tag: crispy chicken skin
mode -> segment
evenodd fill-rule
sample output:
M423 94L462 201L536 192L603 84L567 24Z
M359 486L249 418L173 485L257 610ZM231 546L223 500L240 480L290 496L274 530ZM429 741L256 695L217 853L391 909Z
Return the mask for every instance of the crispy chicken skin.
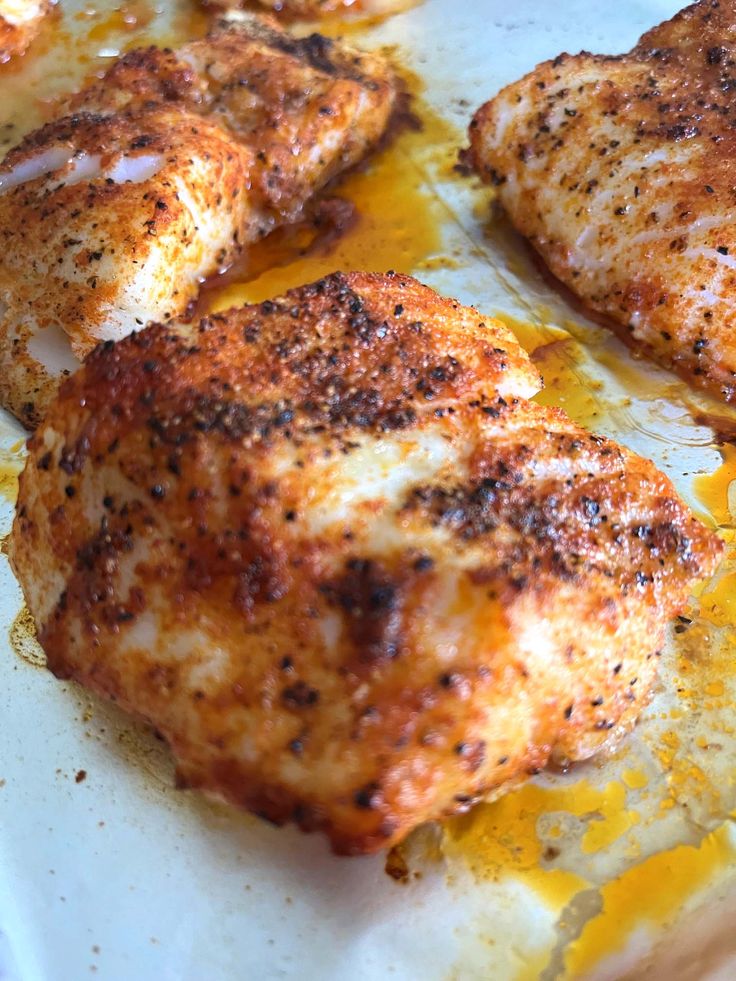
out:
M11 57L23 54L37 34L40 24L44 17L51 9L55 0L0 0L0 64L7 62Z
M617 57L563 54L508 87L480 109L471 124L471 160L481 176L498 187L498 197L515 225L540 253L553 273L591 308L609 317L627 343L729 402L736 401L736 228L733 221L736 181L736 0L697 3L644 35L631 53Z
M69 373L100 339L117 339L153 320L165 321L184 312L205 278L231 263L245 246L281 224L298 219L309 200L332 178L361 159L383 135L394 104L395 80L380 57L358 53L315 34L299 41L262 18L242 14L235 20L222 21L209 36L175 52L153 48L132 51L62 107L62 117L33 133L7 155L0 172L0 402L29 426L36 425L64 373Z
M506 328L402 275L336 274L272 301L207 317L198 324L154 325L117 343L102 343L64 386L30 444L9 551L54 674L75 679L153 723L174 749L181 786L202 788L269 819L324 831L340 854L367 853L392 844L421 822L466 809L481 796L502 793L553 759L577 761L605 748L633 725L650 691L668 618L684 606L692 581L714 570L721 542L694 519L653 464L575 425L564 413L527 401L541 387L536 370Z

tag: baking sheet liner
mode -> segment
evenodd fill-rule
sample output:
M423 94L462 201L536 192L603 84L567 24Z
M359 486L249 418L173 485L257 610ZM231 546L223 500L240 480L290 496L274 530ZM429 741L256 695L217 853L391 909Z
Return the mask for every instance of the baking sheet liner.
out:
M635 732L612 758L540 776L508 797L445 824L420 829L386 862L386 858L336 859L320 839L271 826L173 787L173 768L165 748L146 729L71 684L57 682L44 670L4 554L0 558L0 978L27 981L95 976L106 979L346 978L470 979L670 977L723 978L736 976L736 894L734 813L736 595L733 558L697 598L664 652L658 689ZM671 476L683 497L733 545L736 452L715 446L711 427L694 422L700 412L727 413L649 363L635 361L613 337L574 310L550 283L492 205L490 192L452 169L471 111L502 86L562 50L624 51L647 28L675 12L675 3L626 1L614 4L429 0L388 21L344 27L354 42L383 47L421 83L416 109L427 120L423 133L404 136L384 163L376 189L395 216L377 214L348 241L209 296L213 305L260 298L276 283L294 286L342 263L412 271L434 288L504 317L533 355L548 384L542 399L565 407L575 418L651 458ZM202 15L182 2L164 6L63 1L30 59L0 77L0 139L9 145L48 113L51 100L138 39L177 42L205 25ZM0 536L9 530L16 475L22 463L22 430L7 416L0 418ZM398 235L401 188L407 183L432 213L409 234Z

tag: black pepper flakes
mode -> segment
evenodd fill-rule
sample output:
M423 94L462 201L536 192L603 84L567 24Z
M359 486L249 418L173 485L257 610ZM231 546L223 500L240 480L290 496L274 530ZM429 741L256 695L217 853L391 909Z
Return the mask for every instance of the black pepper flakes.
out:
M300 709L313 706L319 701L319 691L318 691L301 680L284 689L282 693L282 701L287 707Z
M353 799L356 807L363 810L372 810L377 807L379 800L379 784L372 782L354 792Z

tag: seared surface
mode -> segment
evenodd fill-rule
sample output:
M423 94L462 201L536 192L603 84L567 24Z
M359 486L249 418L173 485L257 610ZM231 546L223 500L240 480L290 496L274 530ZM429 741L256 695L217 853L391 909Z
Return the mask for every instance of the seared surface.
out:
M681 504L670 482L650 463L575 425L564 413L527 401L540 387L537 371L506 328L400 275L338 274L269 302L209 317L197 324L155 325L120 342L101 345L66 384L30 443L9 552L53 670L116 700L153 723L173 747L182 784L206 789L268 818L326 832L340 853L368 852L395 842L420 822L465 809L481 795L501 793L553 759L582 759L608 746L633 725L650 690L668 619L685 605L692 581L713 571L722 546Z
M23 54L38 32L39 26L44 17L51 9L55 0L0 0L0 65L6 62L13 56Z
M394 78L380 57L356 53L316 34L299 41L262 18L242 14L234 21L222 21L205 40L196 41L175 52L153 48L131 51L64 106L62 118L29 135L0 166L0 402L29 426L37 423L59 382L100 339L119 338L153 319L162 321L183 313L197 292L202 278L230 264L246 244L301 216L306 203L333 177L362 158L381 138L395 102Z
M480 109L471 125L472 160L480 175L498 187L498 197L514 223L541 254L554 274L595 310L611 317L630 344L728 401L736 400L736 228L733 220L736 180L736 0L708 1L693 5L643 36L631 53L618 57L562 54L508 87Z

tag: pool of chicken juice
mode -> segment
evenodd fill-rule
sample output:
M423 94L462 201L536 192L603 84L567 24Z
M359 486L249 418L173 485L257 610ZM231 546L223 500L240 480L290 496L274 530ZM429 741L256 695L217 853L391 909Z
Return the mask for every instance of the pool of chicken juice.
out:
M453 263L443 248L441 229L448 219L444 206L431 191L431 181L445 175L453 166L460 134L415 96L411 104L412 117L374 157L329 188L325 196L328 202L314 221L277 231L247 249L240 261L222 276L212 278L205 286L199 308L202 312L221 310L231 306L259 302L337 271L357 270L383 272L391 269L420 276L422 271Z
M0 456L0 497L9 503L14 504L17 496L18 484L18 479L20 468L16 466L14 461L7 461Z
M583 373L581 352L575 337L563 328L542 322L536 324L501 312L498 317L515 335L520 344L530 356L542 376L544 387L534 400L544 405L561 407L578 423L595 430L595 420L603 410L598 393L601 385Z
M695 482L695 489L708 517L714 522L727 545L727 554L720 573L700 593L701 614L711 623L720 628L733 627L736 632L736 445L725 444L720 449L722 457L721 466L712 474L700 476ZM733 652L736 660L736 643Z

